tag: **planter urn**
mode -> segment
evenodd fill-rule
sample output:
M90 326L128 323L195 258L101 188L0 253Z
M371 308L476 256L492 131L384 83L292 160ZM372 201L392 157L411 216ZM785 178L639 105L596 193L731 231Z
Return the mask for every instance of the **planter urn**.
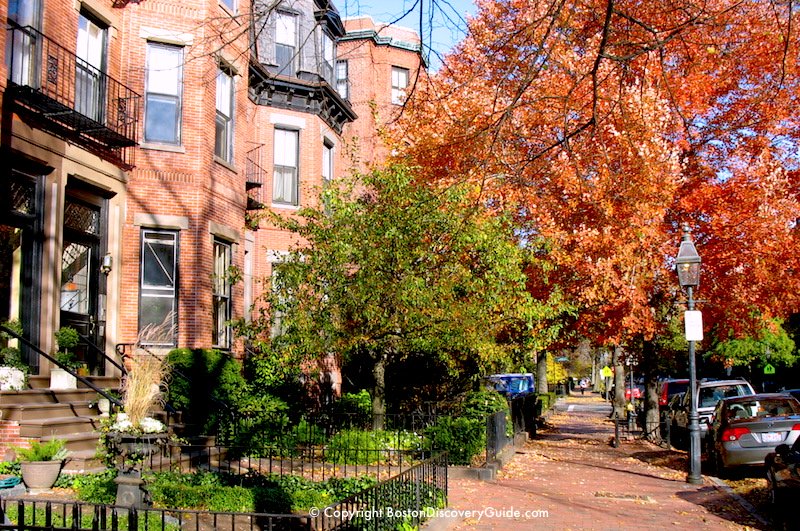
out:
M31 461L20 463L22 478L27 488L34 491L51 489L57 480L63 465L63 461Z

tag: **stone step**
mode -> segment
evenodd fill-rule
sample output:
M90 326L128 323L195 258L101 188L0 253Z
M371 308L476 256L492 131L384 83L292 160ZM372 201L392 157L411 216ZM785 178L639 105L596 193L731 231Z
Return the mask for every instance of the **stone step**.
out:
M84 389L62 390L38 389L28 389L17 391L4 391L0 392L0 407L4 408L8 406L26 404L67 403L75 401L81 402L94 400L100 395L92 389L82 388Z
M96 452L100 436L98 432L79 433L58 435L49 435L40 438L42 442L54 439L60 439L64 441L67 450L72 454L79 455L84 455L77 453L83 451L95 453Z
M90 433L99 428L101 420L100 417L92 416L72 416L70 417L56 417L37 419L32 419L20 421L20 436L28 438L40 438L48 436L60 436L69 434L84 433Z
M68 417L89 417L97 415L97 409L90 407L91 401L87 401L68 403L42 403L11 405L2 405L2 420L9 420L21 422L37 419L59 418Z
M96 450L81 450L79 451L71 452L62 470L62 473L71 474L98 473L107 469L96 456Z
M120 376L85 376L86 379L91 382L97 387L104 390L106 389L115 390L119 389L120 385ZM40 376L38 375L32 375L28 377L28 385L33 389L49 389L50 385L50 379L49 375ZM77 383L78 389L91 389L83 383L79 381Z

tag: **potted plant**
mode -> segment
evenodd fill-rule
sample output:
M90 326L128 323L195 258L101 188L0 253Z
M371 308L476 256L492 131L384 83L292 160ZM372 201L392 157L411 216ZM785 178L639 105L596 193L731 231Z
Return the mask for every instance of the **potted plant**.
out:
M11 390L22 390L25 386L28 367L23 361L21 350L16 345L16 339L12 336L4 331L0 330L0 391ZM22 333L22 328L18 320L4 322L3 326L21 335Z
M60 328L55 336L58 349L55 355L55 359L65 367L76 373L82 363L76 359L73 349L77 346L80 340L77 330L68 326ZM76 377L62 367L56 366L51 368L50 377L50 389L75 389L77 385Z
M17 459L20 463L20 468L23 481L28 488L35 490L52 488L58 478L65 459L69 456L65 446L65 441L58 439L53 439L46 442L32 441L29 448L14 447Z

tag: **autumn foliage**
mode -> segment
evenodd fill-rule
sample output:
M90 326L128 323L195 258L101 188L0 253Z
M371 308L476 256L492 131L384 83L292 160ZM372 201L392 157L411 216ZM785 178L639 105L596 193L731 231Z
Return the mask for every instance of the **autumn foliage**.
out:
M676 253L682 221L690 224L704 266L699 294L707 328L748 334L772 316L783 316L798 310L798 177L800 30L797 10L790 2L722 0L711 2L676 0L478 0L478 13L469 23L469 34L427 86L416 88L395 134L404 159L422 169L425 178L440 184L468 180L480 183L486 199L515 213L523 230L547 238L558 284L584 310L577 326L595 339L623 343L631 337L653 337L665 323L660 307L679 309L680 295L671 260Z

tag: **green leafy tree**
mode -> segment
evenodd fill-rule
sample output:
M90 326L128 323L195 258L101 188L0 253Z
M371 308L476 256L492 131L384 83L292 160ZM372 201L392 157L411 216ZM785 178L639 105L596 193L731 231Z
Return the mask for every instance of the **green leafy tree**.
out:
M777 362L786 366L791 366L795 364L798 358L795 348L795 343L789 336L783 326L783 322L778 319L774 319L756 335L729 339L717 343L708 354L712 359L723 362L725 366L749 366L753 365L762 367L768 363L773 364Z
M273 273L271 292L266 294L264 314L239 330L261 343L262 351L284 363L320 358L330 353L365 355L373 376L372 405L375 427L381 427L385 410L385 373L388 363L419 351L475 358L482 369L510 366L514 348L496 341L501 330L524 318L534 305L526 289L524 269L527 252L504 218L475 203L473 189L462 185L439 189L415 184L411 170L401 167L392 167L325 189L320 206L301 209L295 217L274 216L273 223L295 234L299 243Z

